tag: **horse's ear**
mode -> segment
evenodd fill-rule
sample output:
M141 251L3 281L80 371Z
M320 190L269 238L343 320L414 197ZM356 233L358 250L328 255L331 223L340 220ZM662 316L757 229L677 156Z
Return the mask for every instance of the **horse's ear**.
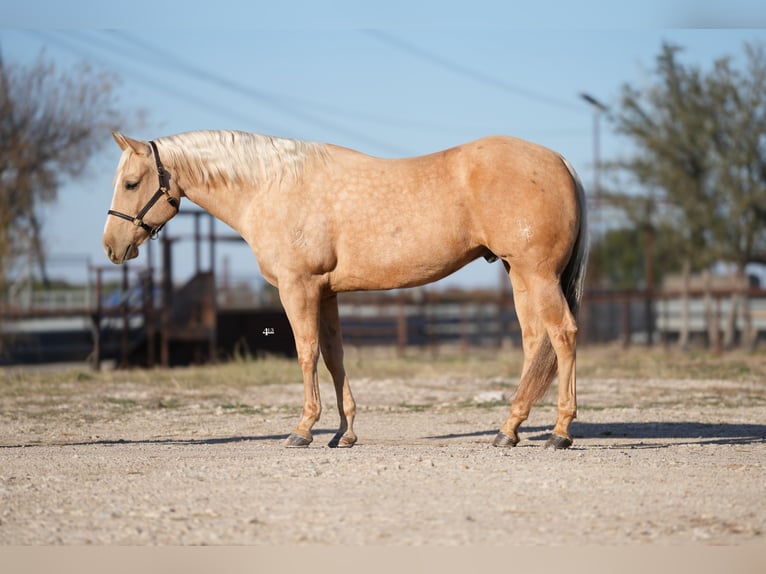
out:
M122 151L124 151L129 148L139 155L149 155L149 147L148 143L130 138L119 132L112 132L113 137Z

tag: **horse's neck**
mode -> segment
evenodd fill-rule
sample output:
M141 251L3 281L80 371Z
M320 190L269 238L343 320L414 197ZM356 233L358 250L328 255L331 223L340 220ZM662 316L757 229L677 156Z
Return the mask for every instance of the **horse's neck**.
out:
M245 189L239 190L223 189L219 187L212 188L196 184L188 184L184 189L185 198L242 234L242 217L249 203L250 197Z
M258 204L269 204L267 198L275 191L280 192L293 185L301 185L304 164L326 156L324 146L291 140L281 140L250 134L250 141L247 135L237 136L248 140L237 145L251 146L232 150L230 154L219 149L217 153L223 153L228 161L239 162L232 168L230 176L219 176L215 169L198 171L190 167L190 158L197 158L193 148L182 147L169 155L169 161L176 160L175 170L179 185L188 199L224 222L244 236L250 225L245 220L248 214L258 210ZM258 157L253 161L253 154Z

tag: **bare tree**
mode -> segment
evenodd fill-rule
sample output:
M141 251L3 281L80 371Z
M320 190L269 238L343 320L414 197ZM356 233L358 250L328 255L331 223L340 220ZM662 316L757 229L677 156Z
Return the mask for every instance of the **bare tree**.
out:
M117 108L115 93L115 78L110 74L96 70L83 63L71 69L59 70L42 52L36 62L28 67L8 65L0 59L0 289L4 286L13 264L21 258L34 262L43 280L47 280L40 214L40 207L56 200L59 187L68 179L81 175L104 134L124 123L126 117Z

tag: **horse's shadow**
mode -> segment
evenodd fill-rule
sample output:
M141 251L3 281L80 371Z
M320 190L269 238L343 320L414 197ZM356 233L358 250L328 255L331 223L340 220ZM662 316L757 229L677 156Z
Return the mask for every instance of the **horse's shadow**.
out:
M600 448L664 448L675 445L692 444L752 444L766 442L766 425L753 424L702 423L693 421L675 422L653 422L594 423L573 421L569 430L574 439L603 439L605 444L596 446ZM518 430L522 438L533 441L547 441L553 426L523 426ZM495 436L496 430L472 433L439 435L428 437L435 439L454 439L475 436Z
M676 445L693 444L699 445L712 444L724 445L731 444L754 444L766 442L766 425L756 424L741 424L686 422L646 422L594 423L573 421L569 431L575 439L603 439L603 444L590 445L585 448L665 448ZM47 446L69 446L166 445L188 446L205 445L219 445L267 441L283 442L289 434L193 438L119 439L100 438L80 441L0 445L0 449L29 448ZM439 441L476 437L492 437L497 433L497 429L463 433L455 433L425 436L420 439ZM552 426L522 426L519 431L522 438L531 441L546 441L552 430ZM313 435L334 435L336 431L329 429L314 429Z
M220 445L250 442L273 441L285 441L290 433L281 434L201 438L167 438L145 439L101 438L90 440L45 443L39 442L16 444L0 445L0 450L7 449L43 447L103 446L138 445L168 445L185 446L208 445ZM316 435L334 434L338 431L327 429L315 429L312 434Z

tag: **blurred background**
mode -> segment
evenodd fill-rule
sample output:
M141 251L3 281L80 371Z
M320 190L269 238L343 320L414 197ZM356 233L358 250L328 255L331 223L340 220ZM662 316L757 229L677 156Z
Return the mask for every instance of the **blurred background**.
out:
M766 332L765 256L766 180L766 11L755 2L734 0L723 13L714 2L669 1L617 7L602 1L519 8L515 2L478 2L469 10L446 3L387 3L386 9L341 1L329 9L311 3L227 2L200 9L136 1L130 7L83 1L32 2L0 8L0 334L0 364L72 360L129 365L179 364L220 360L243 354L292 353L292 336L275 292L261 277L255 257L231 229L186 204L157 241L149 242L130 266L113 267L102 252L101 238L119 154L110 130L146 140L196 129L235 129L346 146L383 158L427 154L491 134L507 134L537 142L564 154L580 173L588 194L591 253L580 335L582 344L663 345L720 350L756 347ZM501 347L520 344L511 289L501 264L479 260L437 284L399 292L342 295L343 331L348 345L393 345L403 353L411 346Z

